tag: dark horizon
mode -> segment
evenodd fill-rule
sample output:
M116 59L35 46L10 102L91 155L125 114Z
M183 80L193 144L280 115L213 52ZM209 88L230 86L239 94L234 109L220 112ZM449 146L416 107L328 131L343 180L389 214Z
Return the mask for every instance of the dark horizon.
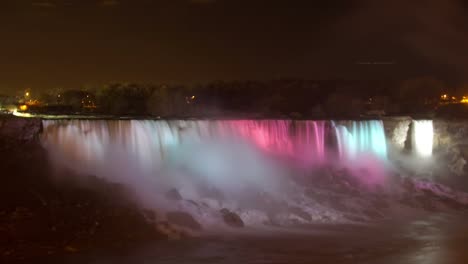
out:
M377 4L369 0L339 1L300 1L277 3L266 1L198 0L153 1L97 0L82 1L70 0L7 0L0 11L1 56L0 71L0 93L12 92L29 88L35 90L60 87L74 89L90 85L98 86L114 82L157 83L165 82L186 84L203 83L219 80L267 80L283 78L316 79L398 80L423 76L429 76L457 85L465 82L467 52L468 40L464 33L468 22L466 1L451 0L447 1L430 0L426 3L407 3L402 0L395 1L385 0Z

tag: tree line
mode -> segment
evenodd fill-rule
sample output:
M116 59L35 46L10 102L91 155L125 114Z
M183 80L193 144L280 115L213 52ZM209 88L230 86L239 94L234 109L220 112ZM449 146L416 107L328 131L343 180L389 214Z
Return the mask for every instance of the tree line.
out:
M41 96L41 101L48 105L64 105L73 107L76 111L81 111L86 106L96 106L90 108L93 112L116 115L152 115L165 117L174 116L220 116L245 114L276 117L288 115L309 116L337 116L356 115L372 108L383 108L388 112L400 113L429 111L433 108L441 94L447 91L447 85L440 81L429 77L401 81L359 81L329 80L319 81L286 79L270 81L234 81L226 82L220 81L202 85L187 86L179 85L161 85L126 83L116 83L100 87L81 89L61 90L57 89L44 92Z

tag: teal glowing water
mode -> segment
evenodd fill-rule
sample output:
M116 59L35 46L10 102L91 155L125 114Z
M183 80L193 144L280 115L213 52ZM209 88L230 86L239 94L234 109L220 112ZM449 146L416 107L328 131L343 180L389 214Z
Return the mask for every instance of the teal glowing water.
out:
M340 125L336 124L334 125L337 139L338 151L340 158L350 160L356 159L363 154L372 154L385 160L387 156L387 148L383 122L378 120L371 120L369 121L348 121L346 125Z

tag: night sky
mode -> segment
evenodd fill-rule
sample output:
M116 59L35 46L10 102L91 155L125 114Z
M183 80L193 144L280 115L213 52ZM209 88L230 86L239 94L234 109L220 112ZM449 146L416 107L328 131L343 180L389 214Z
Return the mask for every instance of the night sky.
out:
M313 79L343 78L348 79L396 79L427 75L453 82L467 82L468 64L468 3L455 0L311 0L307 1L205 0L57 0L2 0L0 12L0 93L28 88L35 90L55 87L72 88L116 82L158 83L162 82L193 83L217 80L273 79L287 77Z

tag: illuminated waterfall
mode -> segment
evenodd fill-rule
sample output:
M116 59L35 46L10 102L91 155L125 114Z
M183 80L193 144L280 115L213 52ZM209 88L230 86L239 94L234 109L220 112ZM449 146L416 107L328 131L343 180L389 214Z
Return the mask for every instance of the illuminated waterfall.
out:
M264 151L279 156L287 156L313 163L324 161L326 156L325 143L325 121L298 121L294 122L289 120L231 120L209 121L181 121L125 120L90 121L86 120L67 120L59 121L45 120L44 127L43 142L45 146L73 156L75 160L91 162L104 159L106 155L111 155L117 153L123 153L136 158L143 167L151 167L164 159L170 149L181 144L199 142L203 140L231 140L236 139L247 142Z
M338 151L340 158L348 160L353 160L363 154L372 154L384 159L386 158L387 154L386 138L382 121L374 120L368 121L348 121L345 125L335 124L335 131L337 139Z
M253 144L266 152L281 156L288 156L307 163L320 163L324 162L326 154L325 145L325 138L326 130L325 121L301 121L279 120L235 120L233 121L216 121L217 131L218 134L238 137Z
M134 187L142 198L148 201L165 201L158 195L172 188L181 189L185 197L200 198L205 186L221 190L224 195L235 200L243 199L246 194L265 192L282 193L281 189L288 170L283 165L288 164L308 168L330 164L341 164L349 168L365 182L372 183L380 182L382 170L380 166L381 160L386 158L386 145L382 121L349 121L344 125L326 121L256 120L65 120L44 120L41 141L54 165L71 169L82 175L94 175Z
M433 129L433 124L432 120L414 120L412 124L413 125L412 130L412 144L413 152L417 155L423 157L428 157L432 155L433 141L434 134Z
M75 160L90 163L94 163L115 155L129 156L136 159L142 168L153 169L159 165L173 148L183 144L193 144L205 141L221 140L246 142L267 153L290 158L311 164L324 163L333 156L334 151L330 151L330 136L330 127L334 132L339 157L348 160L356 159L363 154L371 154L385 159L387 154L385 135L382 121L373 120L367 121L348 121L339 123L323 121L260 120L220 120L216 121L206 120L193 121L175 120L171 121L137 120L55 120L45 120L44 125L43 142L46 147L69 156ZM415 133L421 133L425 123L415 123ZM426 154L424 146L419 144L418 149ZM418 134L418 141L423 137Z

